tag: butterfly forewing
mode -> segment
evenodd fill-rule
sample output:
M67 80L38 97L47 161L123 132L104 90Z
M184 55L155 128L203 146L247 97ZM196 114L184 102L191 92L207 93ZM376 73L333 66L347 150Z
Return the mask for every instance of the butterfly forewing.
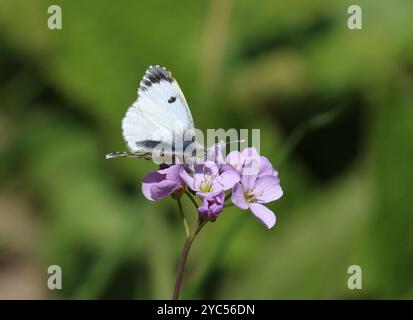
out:
M122 129L124 138L130 150L134 152L140 151L145 152L153 149L152 145L148 145L147 141L163 143L170 146L173 149L176 137L181 137L187 132L193 131L193 120L187 104L180 88L176 81L166 69L158 66L151 66L147 70L140 84L138 91L138 98L128 110L122 122Z

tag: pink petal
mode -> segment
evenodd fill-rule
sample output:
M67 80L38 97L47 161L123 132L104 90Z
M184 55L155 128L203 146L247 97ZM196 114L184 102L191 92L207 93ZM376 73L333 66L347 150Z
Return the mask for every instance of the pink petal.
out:
M255 158L250 158L245 160L243 166L241 170L241 174L244 176L247 175L252 176L256 176L259 174L260 166L260 160Z
M207 161L203 164L198 164L194 166L194 173L193 177L194 179L193 186L192 190L199 191L200 185L205 179L205 177L209 175L209 176L213 177L217 175L219 171L218 166L214 163L210 161Z
M249 203L245 200L244 193L244 189L241 183L239 183L235 185L232 191L232 195L231 199L234 204L238 207L242 209L248 209L249 207Z
M227 190L232 188L234 185L240 181L240 177L238 173L233 169L231 170L227 170L222 173L215 179L218 184L220 185L223 190Z
M245 190L246 189L253 189L256 181L257 177L256 175L241 175L241 182Z
M182 167L181 165L172 165L172 166L166 169L166 179L171 180L173 180L179 182L180 180L180 171Z
M243 163L244 162L244 158L239 151L233 151L229 153L226 158L226 163L232 166L235 170L240 171Z
M242 152L242 156L245 158L252 158L259 159L260 156L259 155L257 151L254 147L249 147L251 148L245 148Z
M164 179L165 179L165 175L162 174L156 171L153 171L148 174L143 178L142 183L142 191L144 195L148 200L155 201L152 196L151 192L151 188L155 185L157 184Z
M278 177L270 176L264 176L257 179L255 183L255 188L254 188L256 195L257 193L256 201L261 203L265 203L277 200L284 194L279 183Z
M252 213L256 218L259 221L268 229L272 228L275 225L276 221L276 217L274 213L269 209L263 205L258 203L253 203L249 205Z
M270 175L274 175L274 176L278 175L278 172L275 171L270 161L266 157L262 156L260 158L260 169L258 175L261 176Z
M219 169L215 162L210 161L206 161L204 165L204 173L207 174L211 174L213 176L217 175L219 171Z
M221 172L221 173L226 171L229 170L234 170L238 172L232 165L228 164L222 164L219 171Z
M224 163L224 159L222 153L223 148L225 147L225 144L222 140L221 142L213 145L207 149L207 159L217 164L222 164Z
M181 168L180 171L180 177L185 183L189 188L195 191L199 191L194 189L194 178L190 176L186 169L185 168Z
M258 175L260 168L260 157L258 153L255 148L247 148L242 151L242 155L245 159L242 167L241 174L244 175L242 176L247 175L251 176Z
M142 192L147 199L151 201L155 201L156 200L152 198L151 192L152 184L142 183Z
M153 185L150 189L151 198L155 200L159 200L169 195L178 189L179 189L180 185L180 184L174 181L170 180L164 180L157 184Z
M196 195L200 198L213 197L222 192L224 192L222 188L219 186L217 186L216 190L213 190L209 192L199 192L201 191L196 192Z

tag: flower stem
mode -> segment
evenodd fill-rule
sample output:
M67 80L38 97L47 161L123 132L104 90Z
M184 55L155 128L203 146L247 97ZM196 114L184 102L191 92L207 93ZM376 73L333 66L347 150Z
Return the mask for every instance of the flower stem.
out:
M188 190L185 190L185 194L187 195L190 200L194 205L197 211L198 208L198 205L196 201L192 195Z
M177 201L181 217L181 219L182 219L187 239L190 235L190 233L188 223L185 217L180 199L177 199Z
M180 258L176 275L175 288L174 286L173 296L172 300L178 300L183 277L183 275L187 258L193 241L197 235L203 227L207 222L207 220L203 220L199 219L198 224L195 230L186 238L182 252Z
M230 203L226 203L228 199L231 199L232 193L233 192L229 192L226 196L224 202L224 208L230 207L234 204L232 202Z
M232 192L229 192L228 195L226 195L224 202L225 202L229 199L231 198L232 194Z

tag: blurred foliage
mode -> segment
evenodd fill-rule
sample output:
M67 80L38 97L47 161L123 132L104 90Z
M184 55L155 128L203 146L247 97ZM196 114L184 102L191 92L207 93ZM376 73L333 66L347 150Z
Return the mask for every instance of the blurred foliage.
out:
M47 27L49 1L1 0L0 8L0 298L171 298L175 271L184 236L176 204L170 199L150 204L140 193L140 180L155 166L149 162L127 159L106 162L104 153L125 149L120 130L120 122L128 106L135 100L137 86L148 64L166 65L180 81L198 128L261 128L261 151L278 165L284 193L283 198L269 206L277 212L277 227L268 232L245 211L229 208L200 234L190 254L184 281L183 296L187 298L249 298L256 299L315 298L413 298L413 207L410 192L413 188L413 27L413 1L359 0L363 10L363 30L352 31L347 28L347 8L353 1L304 0L218 1L54 1L63 9L63 30L50 31ZM51 292L46 288L47 266L59 264L63 270L63 291ZM352 264L361 265L363 272L363 291L352 291L347 288L347 267ZM194 219L195 215L189 201L184 201L184 210Z

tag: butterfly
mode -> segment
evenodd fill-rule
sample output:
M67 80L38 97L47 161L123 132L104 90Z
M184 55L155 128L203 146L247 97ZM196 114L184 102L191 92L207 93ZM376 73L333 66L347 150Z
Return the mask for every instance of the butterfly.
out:
M155 150L158 155L165 156L167 155L175 157L182 154L191 145L193 150L205 150L205 148L196 143L194 122L184 95L177 82L166 68L157 66L151 66L147 69L138 89L138 98L127 111L125 116L122 121L122 129L123 137L130 151L126 152L114 152L106 155L106 159L125 157L134 157L148 159L153 159ZM191 150L191 156L196 153Z

